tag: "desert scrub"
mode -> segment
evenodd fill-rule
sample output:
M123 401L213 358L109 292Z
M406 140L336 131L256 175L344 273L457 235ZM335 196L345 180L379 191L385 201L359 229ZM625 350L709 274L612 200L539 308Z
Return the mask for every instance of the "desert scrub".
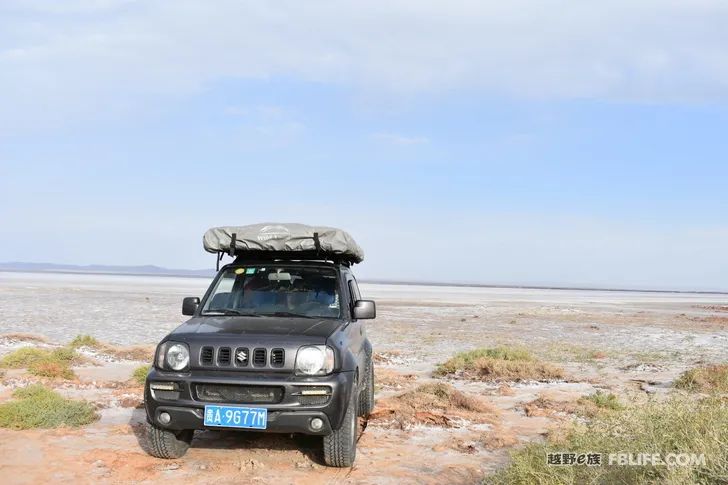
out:
M461 375L466 378L479 380L496 381L549 380L562 378L565 374L561 368L538 360L526 349L519 347L498 346L500 347L477 349L459 353L438 366L435 372L435 376Z
M614 394L597 391L596 393L581 397L575 401L562 401L549 399L548 396L540 395L534 400L524 404L523 409L527 416L547 416L559 419L577 416L584 418L594 418L601 414L622 410L624 407Z
M430 383L419 386L415 389L398 396L399 401L405 403L409 404L413 407L432 408L439 408L444 409L452 407L477 412L488 412L493 411L491 407L477 398L459 391L449 384L441 383Z
M0 367L17 369L18 368L27 368L36 363L42 361L51 361L70 364L75 363L79 363L84 360L72 349L64 347L51 350L43 349L32 347L22 347L4 356L0 361Z
M715 397L701 400L692 399L687 395L673 395L666 401L653 400L639 406L629 406L620 411L601 414L586 424L576 424L561 436L551 435L545 443L532 444L512 453L510 464L484 481L489 484L528 484L537 483L545 485L593 483L655 484L659 483L680 484L685 483L724 484L728 476L727 448L728 438L728 402ZM663 458L672 453L704 454L705 463L691 466L621 466L608 464L609 453L660 453ZM549 466L546 460L547 454L564 452L601 453L602 466Z
M728 364L716 364L690 369L679 376L674 383L674 387L680 389L697 392L715 392L724 393L728 392Z
M151 366L147 365L142 365L144 366L137 367L134 371L131 378L136 384L144 385Z
M455 425L457 419L465 419L472 422L485 423L493 422L493 418L498 412L491 404L474 395L463 393L447 383L438 382L421 385L414 389L384 400L379 403L376 411L369 418L376 421L386 421L404 430L413 424L425 424L448 427Z
M63 426L76 427L82 426L95 421L98 417L92 405L84 401L78 401L64 398L56 392L41 385L35 384L15 391L13 395L14 399L4 403L0 404L0 427L15 429L46 428L55 428Z
M48 352L47 350L31 347L22 347L4 356L0 361L0 367L16 369L19 368L26 368L34 362L41 360L47 356Z
M69 347L75 349L80 347L99 348L103 345L95 338L89 335L78 335L70 342Z
M110 345L103 345L100 351L121 360L152 362L154 355L155 347L143 346L123 347L117 348Z
M72 349L77 349L83 347L93 349L97 352L122 360L141 361L151 361L155 350L153 347L145 346L119 347L103 342L90 335L78 335L69 343L68 347Z
M32 363L28 368L28 373L41 377L68 379L73 379L76 377L68 362L49 359L44 359Z
M27 368L31 374L44 377L71 379L75 377L71 367L72 364L81 362L83 360L73 349L66 347L50 350L31 347L24 347L4 356L0 363L0 367L11 368Z
M615 394L598 391L596 393L581 397L577 402L582 405L594 404L597 408L617 411L623 409L623 405L619 401Z

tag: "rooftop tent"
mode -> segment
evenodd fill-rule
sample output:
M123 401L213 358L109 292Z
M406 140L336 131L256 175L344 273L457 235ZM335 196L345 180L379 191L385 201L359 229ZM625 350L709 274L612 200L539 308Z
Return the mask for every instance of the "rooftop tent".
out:
M212 228L204 233L203 242L205 250L211 253L222 253L256 259L328 259L351 263L359 263L363 261L364 255L363 251L348 233L340 229L322 226L311 226L293 223L265 223L243 226L227 226Z

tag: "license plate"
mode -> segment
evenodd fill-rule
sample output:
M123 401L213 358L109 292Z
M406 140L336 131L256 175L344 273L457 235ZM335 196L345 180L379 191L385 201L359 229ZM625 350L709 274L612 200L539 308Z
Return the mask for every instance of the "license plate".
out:
M266 429L267 425L267 409L250 407L230 406L206 405L204 416L204 426L256 429Z

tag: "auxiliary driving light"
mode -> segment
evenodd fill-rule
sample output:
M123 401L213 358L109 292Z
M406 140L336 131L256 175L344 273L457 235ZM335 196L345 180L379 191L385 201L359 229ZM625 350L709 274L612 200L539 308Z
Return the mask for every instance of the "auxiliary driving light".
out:
M300 391L300 395L307 396L315 396L328 395L328 390L326 389L305 389Z
M312 430L317 431L322 429L324 423L323 423L322 419L318 418L313 418L310 423L310 426Z
M171 382L152 382L154 383L150 383L150 388L153 390L170 391L174 391L175 389L175 384Z
M165 425L169 424L171 421L171 415L166 412L161 412L158 418L159 422Z

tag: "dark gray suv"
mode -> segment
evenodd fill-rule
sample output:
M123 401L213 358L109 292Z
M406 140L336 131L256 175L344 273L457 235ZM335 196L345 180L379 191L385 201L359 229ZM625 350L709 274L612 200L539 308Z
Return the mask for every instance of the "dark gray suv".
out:
M145 404L149 429L149 448L152 455L162 458L178 458L186 452L192 440L194 429L233 429L317 435L322 437L324 462L330 466L347 467L353 464L356 452L357 417L370 414L374 403L374 380L371 347L363 320L375 318L375 302L362 299L349 262L322 260L251 259L240 256L220 270L203 298L184 298L182 313L193 317L164 338L157 347L154 364L145 384Z

